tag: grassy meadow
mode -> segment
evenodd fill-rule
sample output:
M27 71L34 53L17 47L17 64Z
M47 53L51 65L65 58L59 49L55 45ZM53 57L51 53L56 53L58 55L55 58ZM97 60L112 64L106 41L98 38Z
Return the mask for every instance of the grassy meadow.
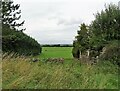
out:
M68 59L72 58L72 47L43 47L42 50L42 52L40 56L38 57L43 58L68 58Z
M20 57L12 58L9 56L5 56L7 57L3 58L2 65L2 71L3 69L2 76L2 85L3 89L47 89L118 89L118 67L107 61L100 61L96 64L90 65L92 64L86 63L82 63L82 62L72 58L71 51L72 48L68 47L57 47L59 48L53 47L44 47L43 50L42 54L36 57L40 58L40 61L34 62L31 61L31 58L22 56ZM63 64L59 63L49 62L41 61L45 58L50 58L52 57L57 58L62 57L65 59Z

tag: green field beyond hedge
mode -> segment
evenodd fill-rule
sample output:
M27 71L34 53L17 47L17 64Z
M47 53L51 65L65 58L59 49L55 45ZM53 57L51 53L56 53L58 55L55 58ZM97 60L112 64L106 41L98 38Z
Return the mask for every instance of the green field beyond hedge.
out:
M69 58L67 59L72 58L73 58L72 53L72 47L42 47L42 54L41 52L40 58Z

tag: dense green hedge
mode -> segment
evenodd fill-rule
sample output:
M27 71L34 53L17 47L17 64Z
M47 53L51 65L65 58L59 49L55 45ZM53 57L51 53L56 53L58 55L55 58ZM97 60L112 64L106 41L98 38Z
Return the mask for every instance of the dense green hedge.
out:
M3 52L14 52L19 54L28 55L36 55L40 53L41 53L41 46L37 41L23 33L23 32L12 30L6 30L8 31L3 30L2 43L2 48Z

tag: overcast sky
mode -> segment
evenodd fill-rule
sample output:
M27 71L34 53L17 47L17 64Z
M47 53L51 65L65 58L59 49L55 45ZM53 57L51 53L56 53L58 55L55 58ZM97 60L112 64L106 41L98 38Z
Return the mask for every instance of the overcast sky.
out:
M76 36L78 28L78 26L82 23L90 24L91 21L94 20L94 15L97 11L100 12L104 7L105 3L107 4L112 3L117 4L119 0L14 0L14 2L21 5L20 9L22 10L21 16L22 14L22 20L25 20L25 22L24 26L26 29L25 33L36 39L40 44L54 44L59 43L64 44L72 44L73 41L75 36Z

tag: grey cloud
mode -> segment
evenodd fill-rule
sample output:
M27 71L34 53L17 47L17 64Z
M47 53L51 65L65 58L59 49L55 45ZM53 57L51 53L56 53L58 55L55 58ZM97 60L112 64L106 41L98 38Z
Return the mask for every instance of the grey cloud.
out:
M57 24L59 25L63 24L64 25L70 25L81 24L82 22L82 20L80 19L76 19L72 18L68 20L66 19L59 19Z
M77 29L77 25L75 26L67 26L66 28L66 25L63 29L59 29L55 30L56 29L52 30L48 30L50 29L43 31L45 30L39 30L39 29L34 32L30 31L32 32L28 31L25 31L26 33L30 35L34 38L41 44L48 44L61 43L61 44L68 43L68 44L73 42L74 36L76 35Z
M47 18L52 16L56 16L56 12L57 14L59 10L63 4L62 3L54 2L35 2L31 1L33 2L23 2L25 3L20 5L22 6L19 8L22 8L22 17L26 19L37 18Z

